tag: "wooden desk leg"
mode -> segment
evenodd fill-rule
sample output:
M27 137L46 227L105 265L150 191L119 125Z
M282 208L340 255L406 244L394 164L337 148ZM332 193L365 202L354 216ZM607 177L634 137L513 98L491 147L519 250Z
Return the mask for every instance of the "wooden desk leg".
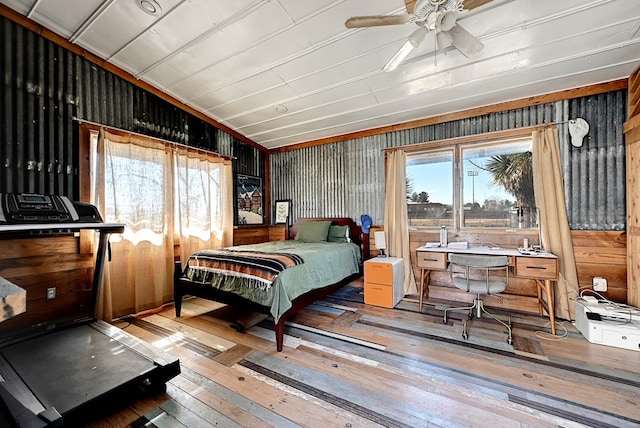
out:
M419 312L423 311L422 310L424 295L425 288L424 286L425 278L424 278L426 273L427 277L427 295L428 293L428 285L430 277L430 273L431 271L427 269L421 268L420 271L420 281L419 302Z
M544 315L543 309L542 290L542 285L540 281L539 280L535 280L536 284L537 294L538 303L539 315L542 316Z
M547 307L548 309L551 328L551 332L554 336L556 334L555 319L554 297L552 284L550 280L545 280L544 282L545 286L547 298Z
M423 311L422 310L423 301L424 285L424 269L420 268L420 282L419 301L419 312Z
M555 315L554 300L552 284L550 280L544 280L544 282L540 280L535 280L537 287L537 292L539 313L540 317L544 315L543 308L547 311L550 321L551 334L556 335L555 319ZM544 301L542 297L546 297L546 308L543 303ZM544 296L542 292L544 288Z

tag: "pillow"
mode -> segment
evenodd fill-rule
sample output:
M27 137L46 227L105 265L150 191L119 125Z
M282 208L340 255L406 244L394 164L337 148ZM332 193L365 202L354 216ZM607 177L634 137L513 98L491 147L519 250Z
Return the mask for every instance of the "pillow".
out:
M295 240L306 242L325 242L327 241L329 229L331 225L331 221L310 221L308 222L304 222L299 225L295 238Z
M349 237L350 231L349 226L346 225L342 226L335 225L331 225L329 231L327 240L330 242L351 242L350 235Z

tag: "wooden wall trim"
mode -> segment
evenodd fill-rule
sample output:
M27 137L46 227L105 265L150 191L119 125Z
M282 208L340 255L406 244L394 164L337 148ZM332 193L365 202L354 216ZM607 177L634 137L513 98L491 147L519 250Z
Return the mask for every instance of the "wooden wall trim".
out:
M191 114L196 117L213 126L248 144L264 153L269 152L266 148L260 145L234 130L205 115L201 112L185 104L166 93L151 85L135 77L129 73L71 42L61 36L11 9L7 6L0 4L0 15L54 43L83 58L95 64L130 83Z
M633 306L640 306L640 222L638 214L640 207L640 182L637 177L637 169L640 164L640 67L638 67L629 78L628 111L629 119L624 125L626 151L625 155L627 176L626 181L627 235L627 303Z
M629 96L628 105L628 117L631 118L640 116L640 66L638 66L629 78L628 87Z
M377 135L392 132L410 129L474 117L482 115L559 101L593 95L624 89L628 87L628 79L620 79L612 81L540 95L485 106L426 118L413 121L335 136L272 149L269 153L276 153L290 151L310 147Z

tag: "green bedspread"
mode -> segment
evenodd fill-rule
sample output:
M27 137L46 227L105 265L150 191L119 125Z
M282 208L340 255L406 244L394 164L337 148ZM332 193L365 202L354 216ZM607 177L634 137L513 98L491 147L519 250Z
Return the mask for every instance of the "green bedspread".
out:
M330 242L308 243L292 240L287 240L231 247L235 250L286 253L292 253L301 256L304 263L286 269L279 274L268 290L262 290L257 287L249 285L245 279L234 276L217 275L209 280L210 285L219 289L236 294L261 305L269 307L271 314L277 322L283 313L292 307L292 300L310 290L334 284L358 272L361 259L359 247L355 244ZM186 272L187 278L195 278L194 269L198 269L193 260L189 260Z

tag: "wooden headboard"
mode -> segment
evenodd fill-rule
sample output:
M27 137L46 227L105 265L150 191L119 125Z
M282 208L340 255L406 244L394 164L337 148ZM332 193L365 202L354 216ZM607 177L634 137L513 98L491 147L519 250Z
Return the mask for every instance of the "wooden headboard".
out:
M341 226L348 225L350 230L350 237L352 241L361 247L363 260L369 259L369 234L363 234L361 227L354 222L351 218L339 217L335 217L333 218L305 218L297 219L295 223L290 227L289 227L287 239L294 239L300 224L304 222L315 221L331 221L333 224Z

